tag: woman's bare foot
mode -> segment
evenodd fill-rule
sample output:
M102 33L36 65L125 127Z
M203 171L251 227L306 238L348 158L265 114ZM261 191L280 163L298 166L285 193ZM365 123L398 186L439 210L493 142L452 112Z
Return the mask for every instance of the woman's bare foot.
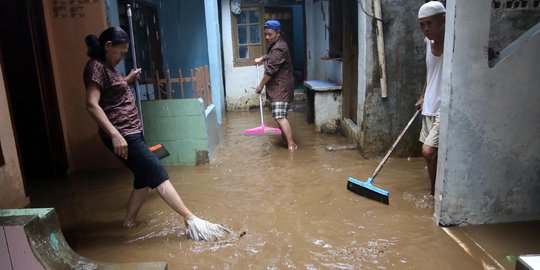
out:
M128 228L132 228L136 226L136 223L133 221L124 221L122 225L123 227Z

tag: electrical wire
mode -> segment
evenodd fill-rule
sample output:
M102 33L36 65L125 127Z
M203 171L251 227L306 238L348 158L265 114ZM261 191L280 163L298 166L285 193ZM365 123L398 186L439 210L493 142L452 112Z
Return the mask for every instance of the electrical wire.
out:
M362 0L358 0L358 2L363 12L364 13L369 17L376 20L381 21L383 24L384 22L383 20L372 15L367 13L364 8L362 2Z

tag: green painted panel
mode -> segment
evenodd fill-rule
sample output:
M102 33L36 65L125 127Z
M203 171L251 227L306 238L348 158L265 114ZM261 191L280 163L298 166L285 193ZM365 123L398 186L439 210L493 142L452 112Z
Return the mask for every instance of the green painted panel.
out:
M197 116L187 116L177 119L177 123L179 123L179 130L186 138L193 139L206 138L205 122L204 115L199 115Z
M184 164L196 164L196 152L199 150L208 151L207 135L205 114L202 103L197 99L184 99L182 100L174 99L171 100L147 101L143 102L143 112L146 142L150 145L161 143L166 147L170 154L170 156L161 160L165 165Z
M171 141L180 139L184 139L186 138L179 137L176 131L178 123L177 123L176 119L172 118L167 118L163 117L165 118L158 118L152 119L158 123L157 128L155 132L155 138L162 141Z
M163 160L165 164L195 164L195 160L196 158L193 146L193 142L189 141L183 141L177 140L179 141L175 141L169 142L170 147L168 147L169 151L173 151L175 154L175 160Z
M166 100L148 101L142 102L143 115L150 115L157 118L166 117L176 116L195 115L199 115L202 110L203 112L203 105L199 99L173 99L171 100Z

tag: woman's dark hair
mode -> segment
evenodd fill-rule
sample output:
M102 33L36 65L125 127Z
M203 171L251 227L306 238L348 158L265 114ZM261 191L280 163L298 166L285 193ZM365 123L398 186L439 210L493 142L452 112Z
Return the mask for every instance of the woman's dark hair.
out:
M123 44L129 42L129 38L126 32L122 28L118 27L110 27L102 32L99 37L99 38L94 35L89 35L84 39L88 49L87 54L90 58L101 60L105 60L105 44L109 41L114 45Z

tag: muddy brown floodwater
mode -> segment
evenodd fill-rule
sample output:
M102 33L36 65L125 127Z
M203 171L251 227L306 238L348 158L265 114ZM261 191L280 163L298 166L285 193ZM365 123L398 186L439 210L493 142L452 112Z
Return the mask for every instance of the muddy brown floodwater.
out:
M359 196L346 189L347 177L352 176L363 181L369 177L380 160L364 160L356 150L326 151L325 146L336 144L348 144L346 138L340 135L314 134L312 125L305 124L305 114L293 111L289 117L299 149L292 152L281 146L279 136L244 136L242 131L259 125L258 112L229 112L222 128L221 141L211 164L200 166L168 166L172 182L190 209L201 218L228 226L238 234L245 231L245 235L218 242L195 242L186 238L183 220L162 201L155 191L151 192L139 215L139 224L131 229L123 229L121 225L131 188L131 174L124 169L77 173L67 178L31 185L31 199L35 207L56 207L66 238L75 251L88 258L109 262L167 261L170 269L484 269L479 261L466 253L433 219L433 199L428 196L429 184L423 158L390 159L375 181L376 185L391 192L389 206ZM265 116L267 124L275 126L267 110Z

